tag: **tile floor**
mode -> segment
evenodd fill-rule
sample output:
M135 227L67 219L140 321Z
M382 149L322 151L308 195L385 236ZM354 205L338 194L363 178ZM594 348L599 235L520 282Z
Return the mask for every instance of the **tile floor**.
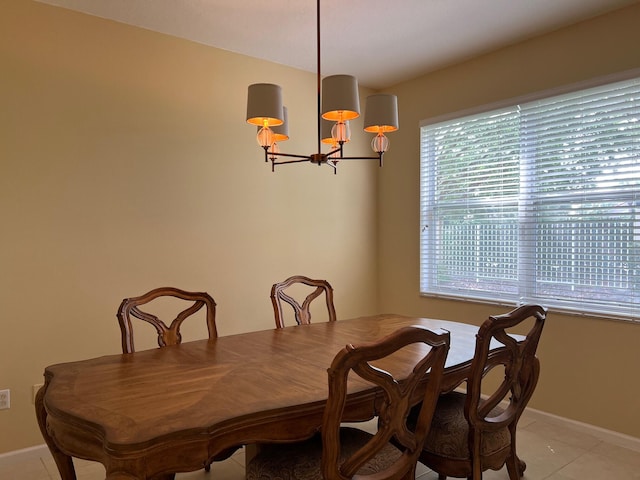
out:
M519 454L527 464L524 480L640 480L640 439L620 435L528 410L519 422L518 443ZM42 447L0 455L0 480L51 480L60 478L53 460L46 449ZM226 461L214 463L210 473L200 471L175 475L177 480L244 480L244 451L240 450ZM78 480L105 480L105 470L100 464L75 459ZM484 480L509 480L505 467L499 471L489 471L484 474ZM437 475L420 464L416 477L422 480L437 480Z

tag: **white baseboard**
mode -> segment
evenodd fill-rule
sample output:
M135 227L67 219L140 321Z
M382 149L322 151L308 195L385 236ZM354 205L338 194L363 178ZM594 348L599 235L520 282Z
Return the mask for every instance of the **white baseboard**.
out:
M640 438L622 433L564 417L556 415L539 410L527 407L525 412L530 416L536 416L543 420L556 424L561 423L570 425L574 429L590 434L602 440L619 445L630 446L628 447L640 451Z
M4 465L35 458L39 458L45 456L50 456L50 453L46 444L43 444L4 453L0 453L0 465Z

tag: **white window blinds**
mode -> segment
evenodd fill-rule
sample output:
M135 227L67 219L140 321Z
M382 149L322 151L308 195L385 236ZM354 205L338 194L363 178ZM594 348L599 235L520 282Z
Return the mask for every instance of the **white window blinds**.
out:
M582 313L639 320L640 310L640 79L633 79L421 127L421 214L422 218L420 268L422 293L510 303L535 303Z

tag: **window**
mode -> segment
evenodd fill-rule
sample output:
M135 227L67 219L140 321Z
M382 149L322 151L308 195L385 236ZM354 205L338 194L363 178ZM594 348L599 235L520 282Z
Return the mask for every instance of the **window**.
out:
M422 294L505 303L533 303L578 313L640 321L640 78L614 83L431 124L424 122L421 127L421 198L420 281Z

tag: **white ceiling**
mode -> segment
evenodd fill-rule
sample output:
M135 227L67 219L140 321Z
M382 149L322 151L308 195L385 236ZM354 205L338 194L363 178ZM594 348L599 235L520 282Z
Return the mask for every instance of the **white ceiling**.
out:
M635 3L639 0L321 0L322 75L345 73L357 76L361 85L373 88L383 88L445 66ZM38 0L46 3L191 40L196 42L306 70L316 73L316 1L309 0Z

